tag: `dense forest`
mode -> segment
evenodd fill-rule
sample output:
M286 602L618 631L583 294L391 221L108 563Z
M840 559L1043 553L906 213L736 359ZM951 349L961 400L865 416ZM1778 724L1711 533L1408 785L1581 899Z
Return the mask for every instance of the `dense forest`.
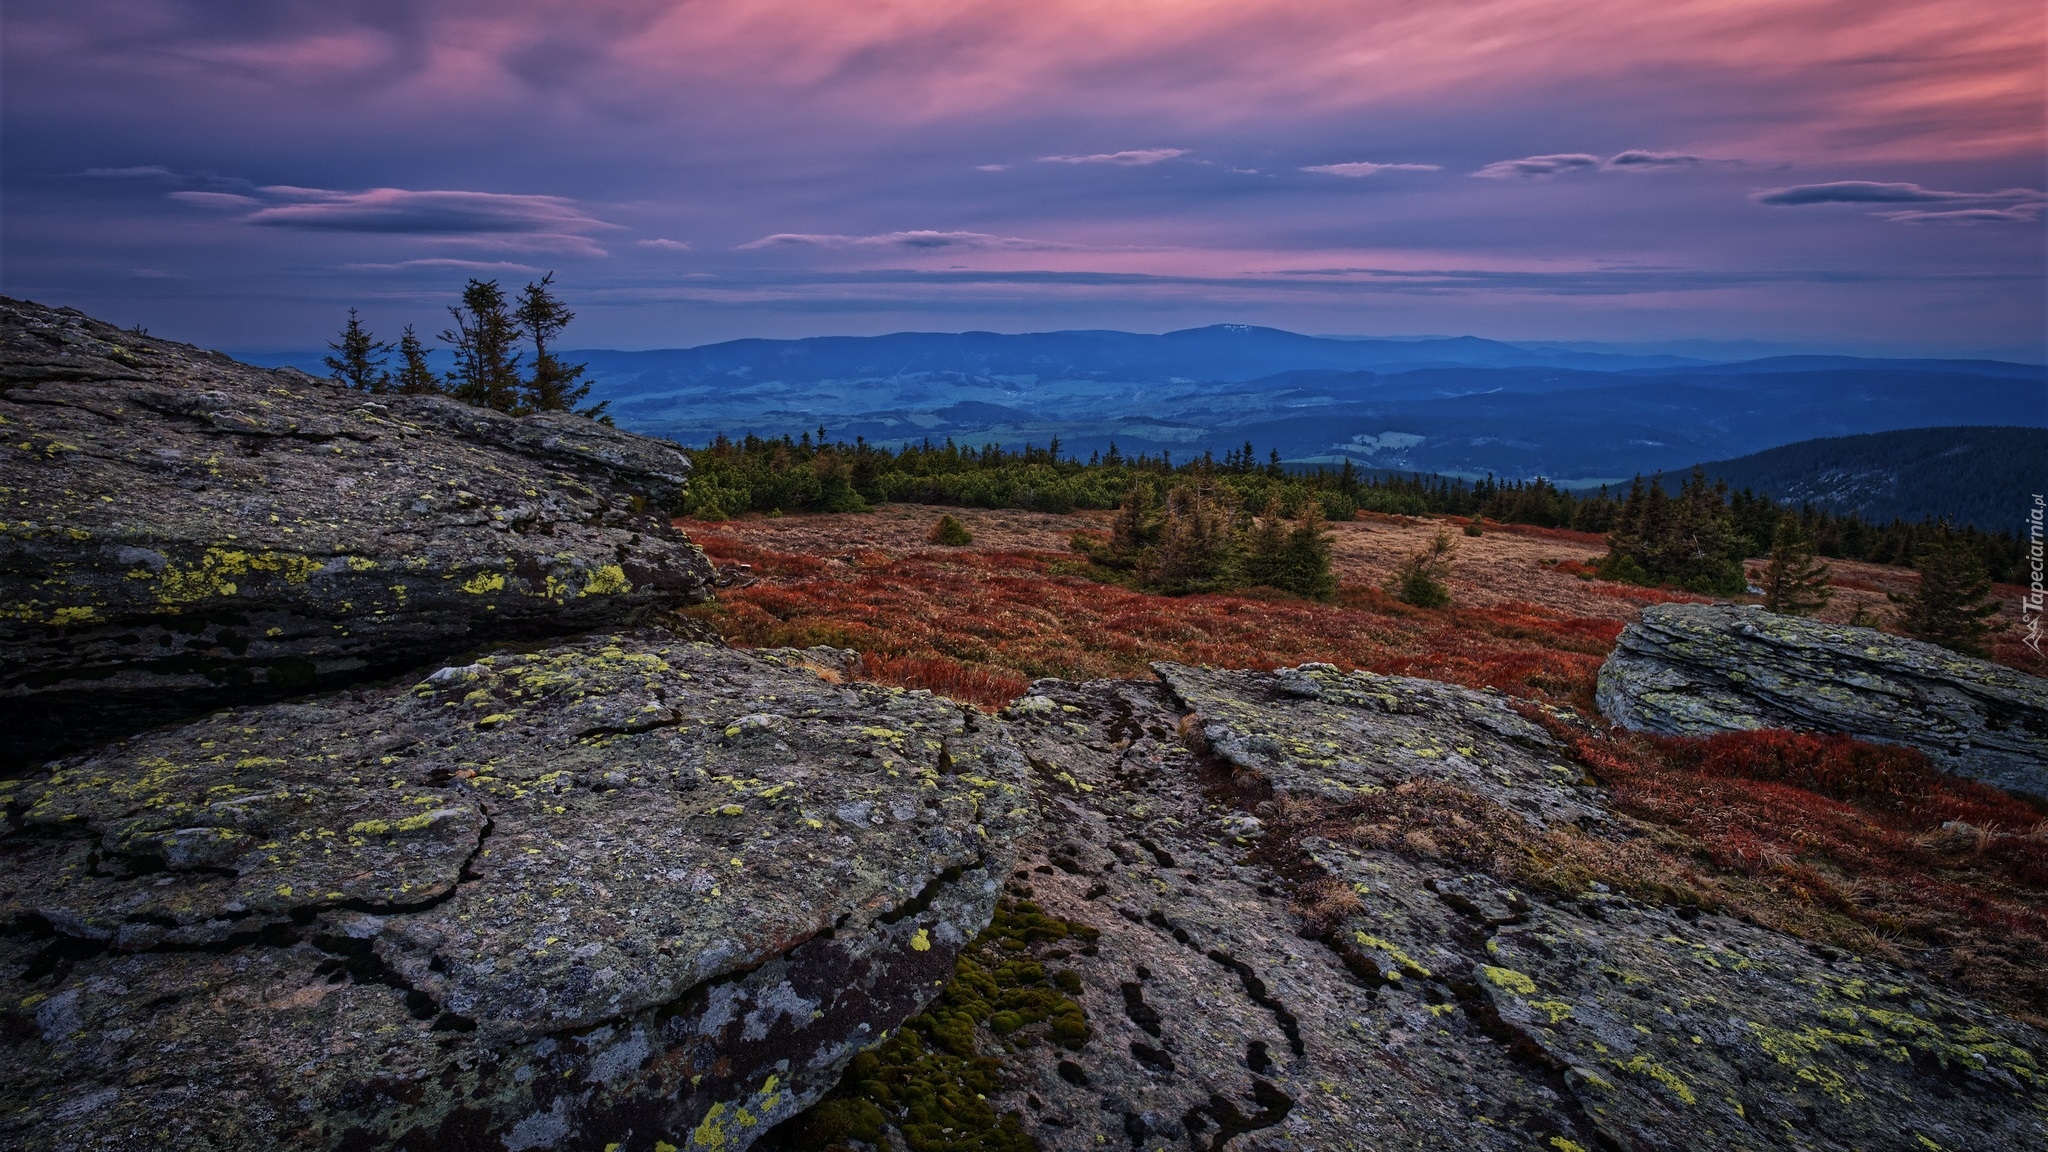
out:
M1695 477L1696 492L1668 498L1659 478L1640 480L1627 491L1572 492L1543 480L1470 482L1439 476L1366 473L1351 467L1302 471L1283 467L1275 453L1261 459L1249 443L1218 458L1209 453L1176 461L1171 454L1125 456L1114 445L1083 460L1063 453L1057 440L1044 448L919 443L892 450L863 442L830 441L824 428L797 438L723 437L690 452L695 470L681 512L711 521L746 512L859 512L879 503L902 502L1062 512L1119 508L1141 478L1150 486L1192 479L1225 494L1233 505L1295 520L1314 504L1322 518L1343 522L1361 511L1416 516L1455 516L1605 534L1657 535L1667 502L1697 521L1710 503L1718 510L1707 519L1722 536L1711 551L1723 561L1765 554L1787 505L1764 495ZM1933 520L1874 522L1809 506L1796 507L1802 530L1820 556L1907 566L1938 535L1941 526ZM2024 542L2017 536L1962 527L1954 533L1976 551L1995 580L2018 583L2025 572ZM1639 577L1689 582L1657 571L1652 560Z
M1991 528L2012 525L2025 509L2019 501L2048 484L2048 429L2028 427L1938 427L1909 429L1802 441L1735 459L1701 465L1710 477L1727 482L1731 488L1766 492L1838 515L1854 514L1877 522L1922 518L1935 509L1958 524Z

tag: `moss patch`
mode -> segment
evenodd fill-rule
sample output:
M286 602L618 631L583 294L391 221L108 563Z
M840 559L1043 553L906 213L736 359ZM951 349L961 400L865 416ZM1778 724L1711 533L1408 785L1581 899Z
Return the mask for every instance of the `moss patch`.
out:
M1001 1089L1002 1055L1046 1042L1078 1050L1091 1035L1082 1006L1062 991L1079 989L1075 973L1050 966L1049 945L1072 939L1089 946L1098 934L1094 928L1048 916L1031 901L1004 899L988 929L962 952L949 985L929 1007L880 1045L855 1057L839 1087L810 1109L775 1129L756 1146L776 1152L836 1152L854 1141L881 1146L884 1128L895 1126L912 1152L1030 1152L1037 1147L1014 1113L998 1114L985 1098Z

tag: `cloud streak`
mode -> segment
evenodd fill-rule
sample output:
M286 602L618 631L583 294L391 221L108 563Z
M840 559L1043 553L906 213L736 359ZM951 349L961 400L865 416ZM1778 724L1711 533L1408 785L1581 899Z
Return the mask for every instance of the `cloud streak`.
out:
M1694 154L1629 148L1605 159L1586 153L1546 154L1493 162L1471 173L1474 177L1498 180L1540 180L1567 173L1593 171L1635 173L1686 171L1711 165L1732 163L1728 161L1714 161Z
M1440 165L1408 163L1381 163L1360 161L1302 167L1300 171L1351 178L1364 178L1384 172L1434 172L1442 170Z
M1150 166L1187 155L1190 150L1177 148L1155 148L1080 155L1050 155L1039 157L1039 162L1075 165L1092 164L1105 164L1121 166Z
M1047 251L1074 250L1077 246L1057 242L964 231L908 230L869 235L777 233L737 246L740 251L781 248L876 249L904 252L930 252L950 250L1013 251Z
M1704 158L1693 154L1637 150L1626 150L1610 158L1601 165L1604 171L1642 172L1683 170L1696 168L1709 162Z
M2048 208L2048 194L2034 188L2009 188L1986 193L1932 189L1908 182L1837 181L1767 190L1751 195L1756 204L1773 207L1808 207L1820 205L1885 206L1912 205L1870 214L1893 224L1931 226L1969 226L2036 223Z
M1981 203L2040 200L2044 194L2038 190L2018 188L1985 193L1947 191L1925 188L1916 183L1892 183L1852 180L1786 187L1758 192L1751 197L1758 203L1769 206L1803 206L1827 204Z
M1544 179L1564 173L1595 170L1602 165L1599 157L1582 153L1536 155L1490 163L1471 173L1474 177L1498 180L1523 179Z
M618 227L588 213L576 201L557 196L449 190L412 190L388 187L349 191L286 185L270 185L252 189L250 194L185 189L168 193L171 200L198 208L239 213L239 222L254 227L316 233L347 233L403 237L478 247L596 256L606 255L590 235Z

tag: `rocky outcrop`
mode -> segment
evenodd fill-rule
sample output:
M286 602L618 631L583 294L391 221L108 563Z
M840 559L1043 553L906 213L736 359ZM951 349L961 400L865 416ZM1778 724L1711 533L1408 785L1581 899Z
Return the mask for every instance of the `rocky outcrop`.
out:
M1941 768L2016 792L2048 797L2048 681L1938 647L1868 629L1768 613L1756 608L1673 604L1646 608L1640 622L1626 627L1599 675L1597 703L1610 720L1626 728L1675 735L1701 735L1764 728L1840 732L1862 739L1920 747Z
M0 298L0 650L0 723L9 731L6 754L16 764L235 701L284 695L405 669L487 641L616 627L652 610L704 598L712 574L700 551L667 524L665 508L685 483L689 463L679 448L568 415L510 417L436 397L370 396L290 370L272 372L100 323L77 313Z
M1 965L0 1145L30 1149L511 1148L738 1149L831 1086L847 1059L885 1034L942 986L962 945L987 924L1018 833L1030 823L1022 757L992 719L929 695L830 682L800 652L755 656L635 632L444 668L414 686L231 712L122 743L6 784Z
M1563 746L1496 695L1315 665L1269 674L1155 666L1165 683L1041 681L1005 715L1033 768L1041 817L1007 890L1014 907L1082 931L1086 947L1052 937L1016 953L1086 1010L1086 1042L996 1016L976 1032L978 1051L1002 1065L991 1106L1012 1119L988 1132L935 1128L934 1112L876 1083L844 1085L836 1096L897 1101L912 1145L965 1149L1154 1150L1627 1149L2031 1149L2048 1139L2048 1039L1921 978L1719 915L1627 899L1590 880L1571 892L1541 891L1457 860L1449 841L1483 818L1545 833L1621 838L1634 834ZM1429 827L1417 822L1345 836L1376 802L1406 795L1446 798ZM799 1124L770 1137L769 1148L822 1148ZM863 1144L899 1146L887 1130Z

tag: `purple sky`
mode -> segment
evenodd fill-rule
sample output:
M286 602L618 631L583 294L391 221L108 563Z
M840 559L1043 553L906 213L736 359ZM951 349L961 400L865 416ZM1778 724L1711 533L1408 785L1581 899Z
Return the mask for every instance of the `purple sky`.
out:
M2043 357L2044 13L2038 0L1134 0L441 0L7 0L0 289L204 344L249 349L318 346L353 304L385 336L408 321L431 333L468 275L523 282L550 268L579 317L571 344L672 347L740 336L1092 327L1155 331L1232 320L1320 333L1481 335L1505 339L1756 340L1820 348Z

